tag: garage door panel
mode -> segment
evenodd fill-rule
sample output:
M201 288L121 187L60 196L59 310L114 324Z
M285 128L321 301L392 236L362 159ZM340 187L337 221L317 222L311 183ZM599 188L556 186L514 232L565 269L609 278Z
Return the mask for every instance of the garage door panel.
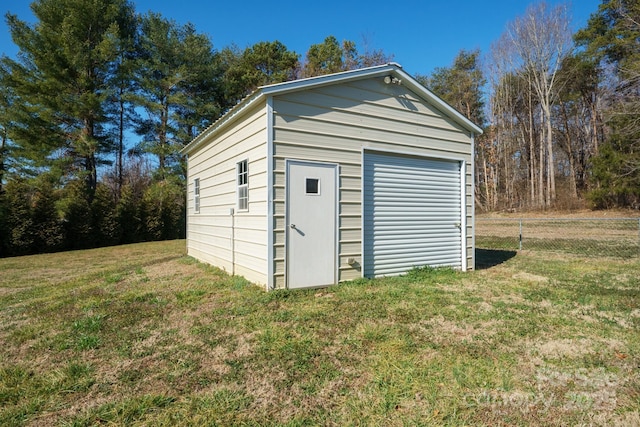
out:
M376 255L376 259L380 261L397 261L397 265L403 267L407 265L409 269L418 266L425 266L424 259L414 251L412 252L393 254ZM433 265L433 261L444 261L449 260L451 256L455 256L458 251L448 250L442 250L430 257L430 263L427 265ZM379 268L390 268L390 263L385 263Z
M435 242L443 242L455 247L459 247L459 245L451 242L451 235L449 234L440 233L436 230L430 234L419 235L414 238L398 238L398 234L402 234L403 230L396 230L392 231L386 231L366 234L364 238L375 238L378 244L377 251L373 254L386 250L399 250L402 248L385 247L381 244L390 245L402 245L414 242L419 242L424 245L429 245Z
M384 220L386 217L393 220L395 218L400 214L409 216L413 215L418 217L425 216L430 216L439 218L443 215L452 215L459 214L460 210L454 210L444 204L444 206L437 204L415 204L404 206L399 202L394 205L392 202L386 205L382 205L377 208L375 212L365 210L365 213L370 213L378 215L378 220Z
M434 196L439 196L441 202L455 200L459 200L459 198L452 195L450 190L435 188L422 187L417 191L413 191L405 189L390 190L384 191L378 191L374 193L377 199L382 203L386 202L397 201L399 195L413 196L417 195Z
M402 233L408 231L413 232L417 226L418 227L431 234L428 235L432 236L437 233L442 229L443 225L437 225L426 223L422 221L414 221L416 222L407 223L399 225L391 224L387 226L378 226L370 232L366 233L367 235L376 236L382 236L386 235L397 236L398 232ZM451 236L451 233L446 233L446 236Z
M407 215L414 214L433 216L440 214L452 215L460 213L460 209L454 209L450 206L451 202L443 203L439 202L427 203L414 203L405 206L401 200L396 203L390 202L379 203L374 212L373 210L365 209L365 213L369 213L377 215L379 219L384 219L385 215L391 218L393 218L398 215L402 215L406 212ZM372 221L374 221L372 216Z
M364 234L365 276L395 275L405 272L413 267L424 265L462 267L462 236L460 225L462 208L460 162L428 159L416 157L365 153L364 163Z
M412 240L404 239L393 239L389 235L387 239L378 237L378 240L380 244L374 255L386 253L402 253L408 248L431 248L439 251L451 248L458 248L460 245L450 244L450 236L445 236L431 237Z
M456 181L450 178L447 173L454 172L446 169L438 171L425 173L424 171L413 169L399 169L395 168L391 169L386 169L374 168L379 178L387 179L388 181L381 183L385 186L390 186L402 184L403 180L402 176L399 174L408 173L420 179L425 178L433 179L433 183L440 182L447 184L452 184ZM427 168L427 165L423 166Z

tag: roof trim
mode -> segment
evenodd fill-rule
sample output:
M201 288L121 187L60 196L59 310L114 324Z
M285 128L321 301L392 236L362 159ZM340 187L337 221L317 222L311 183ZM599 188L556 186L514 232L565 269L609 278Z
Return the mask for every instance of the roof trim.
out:
M483 134L482 129L476 125L405 72L399 64L393 63L321 76L307 78L264 86L258 88L233 107L220 118L203 131L181 150L181 154L189 154L202 145L210 135L234 121L240 114L267 97L305 89L318 87L370 77L383 76L391 73L402 81L402 85L406 86L445 114L472 134Z
M256 90L250 94L229 110L225 114L196 136L193 140L180 150L180 154L187 155L202 145L211 134L232 122L243 112L248 109L254 104L264 97L262 93Z
M402 76L402 84L410 88L439 109L446 115L466 129L471 133L479 135L483 133L482 129L449 104L440 98L408 74L401 69L400 69L395 72Z

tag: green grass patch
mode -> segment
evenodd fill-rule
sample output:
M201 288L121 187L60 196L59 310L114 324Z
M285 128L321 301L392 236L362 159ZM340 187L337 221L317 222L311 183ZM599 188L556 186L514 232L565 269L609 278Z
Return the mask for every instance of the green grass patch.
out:
M640 262L633 259L606 259L542 251L478 250L478 271L464 273L443 268L415 268L403 276L372 280L360 279L323 289L266 292L261 288L185 256L183 240L0 260L0 341L0 425L260 425L633 425L638 418L640 346Z

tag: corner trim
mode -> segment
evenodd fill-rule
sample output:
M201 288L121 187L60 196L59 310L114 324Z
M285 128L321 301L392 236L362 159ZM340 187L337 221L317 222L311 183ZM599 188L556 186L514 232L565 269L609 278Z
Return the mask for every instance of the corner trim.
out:
M274 120L273 101L273 96L268 96L266 100L266 140L267 200L267 276L266 291L275 290L274 267L274 185L273 154L274 150L273 125Z
M476 268L476 244L475 237L476 239L475 226L475 134L471 132L471 153L472 153L470 162L471 162L471 226L472 248L471 267L474 271Z

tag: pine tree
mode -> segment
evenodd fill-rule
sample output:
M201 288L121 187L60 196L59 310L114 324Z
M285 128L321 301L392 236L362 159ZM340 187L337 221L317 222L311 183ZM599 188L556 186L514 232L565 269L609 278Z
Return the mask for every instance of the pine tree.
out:
M97 184L97 168L102 156L112 148L105 127L108 120L105 114L105 101L110 94L107 83L118 55L118 44L133 17L133 6L126 0L37 0L31 6L37 21L33 26L8 13L6 19L14 42L20 50L19 60L2 57L2 67L10 74L9 83L19 101L12 110L15 126L12 130L12 139L37 166L50 168L54 166L82 177L93 194Z
M126 21L128 27L122 31L122 36L117 42L118 58L114 61L110 79L108 83L111 95L107 100L106 110L111 122L111 134L115 144L115 164L114 173L116 188L116 200L120 198L124 181L125 166L124 162L125 154L125 134L127 130L133 127L135 119L138 117L134 102L136 89L135 78L135 69L139 53L138 20Z
M6 252L2 255L25 255L33 253L34 246L37 238L33 218L32 196L35 190L35 186L23 179L18 179L10 181L6 186L3 197L4 201L4 219L6 222L6 236L7 240L4 244Z
M295 79L298 66L298 54L287 49L285 45L278 41L272 42L259 42L241 52L230 48L225 50L223 56L226 68L224 76L225 82L225 94L230 106L234 104L259 86L283 82Z
M201 130L212 121L219 112L219 75L216 58L210 41L206 36L197 34L192 24L181 26L154 13L150 13L141 18L140 57L137 68L137 83L139 87L137 102L146 111L146 117L139 121L137 131L144 139L141 145L141 151L149 153L157 157L158 161L157 177L164 180L168 175L175 174L184 175L184 169L178 152L185 145Z
M9 111L11 110L11 103L10 88L6 86L4 76L0 68L0 195L2 195L5 176L9 154L9 145L8 132L10 125Z
M303 77L309 77L322 75L374 66L389 63L392 59L392 55L387 55L381 50L370 50L366 41L364 40L365 48L363 53L359 53L355 42L348 40L344 40L341 45L335 36L330 35L322 43L311 45L306 55L306 60L301 73Z
M304 66L303 73L304 77L309 77L339 72L345 70L345 66L343 58L343 50L335 36L328 36L322 43L311 45L306 55L306 62Z
M608 107L605 112L606 122L610 129L609 138L594 159L593 175L598 187L591 194L591 200L597 207L623 206L640 207L640 119L640 41L640 3L635 0L609 0L603 2L589 20L587 27L579 31L575 36L576 42L585 49L584 54L593 58L599 63L608 64L613 74L612 78L613 88L606 97Z
M482 96L482 88L486 82L479 62L480 52L461 50L455 58L452 67L437 67L430 77L418 77L422 82L436 94L472 121L480 126L484 124L484 102Z

